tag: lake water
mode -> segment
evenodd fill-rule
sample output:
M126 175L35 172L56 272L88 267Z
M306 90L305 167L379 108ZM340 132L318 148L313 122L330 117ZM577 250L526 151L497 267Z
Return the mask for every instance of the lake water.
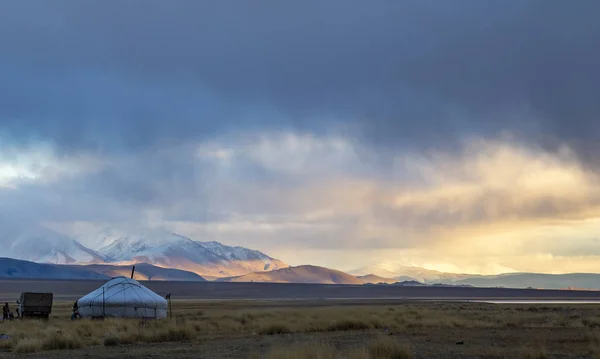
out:
M467 302L483 303L500 304L600 304L600 299L598 300L467 300Z

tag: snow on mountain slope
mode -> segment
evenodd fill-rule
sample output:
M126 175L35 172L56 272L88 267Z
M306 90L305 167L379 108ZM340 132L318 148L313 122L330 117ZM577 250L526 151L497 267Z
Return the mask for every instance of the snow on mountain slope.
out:
M93 249L98 251L103 248L109 245L116 240L124 236L127 236L127 232L111 227L105 227L100 230L96 232L90 232L76 236L75 239Z
M215 241L208 242L198 242L213 253L225 258L230 261L243 262L250 272L263 270L266 271L290 267L288 265L279 260L273 258L257 250L253 250L238 246L233 247L225 245Z
M76 241L68 237L41 226L31 225L24 228L18 228L4 227L0 228L0 242L8 244L0 254L6 257L42 263L63 264L86 263L101 263L105 261L104 256L95 251L88 248Z
M37 263L9 258L0 258L0 278L20 278L43 279L108 279L110 276L83 267L59 265Z
M98 250L112 261L119 261L130 260L141 256L150 258L152 260L158 256L163 256L164 252L172 248L192 250L197 248L196 243L184 237L162 230L147 230L129 234L124 234L115 238L109 245Z
M193 272L207 278L216 278L243 275L252 272L287 267L287 265L260 252L240 247L233 247L225 246L217 242L197 242L183 236L160 229L148 229L133 233L129 233L116 230L110 231L110 235L105 237L104 242L109 244L99 250L110 262L123 264L140 263L148 263L158 266L178 269ZM109 233L105 228L102 233Z
M111 262L124 264L131 263L149 263L159 266L190 271L201 275L207 274L219 277L221 271L227 264L225 259L215 255L199 244L185 237L162 231L144 231L132 235L121 237L100 250Z

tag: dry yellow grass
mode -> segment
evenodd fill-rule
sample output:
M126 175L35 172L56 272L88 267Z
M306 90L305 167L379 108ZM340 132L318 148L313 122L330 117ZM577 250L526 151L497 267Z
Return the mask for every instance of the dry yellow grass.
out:
M37 352L42 350L42 340L40 339L34 339L26 338L15 342L14 347L14 352L22 354L29 353Z
M526 359L548 359L548 355L544 347L539 346L535 346L533 347L529 347L524 349L523 351L524 353L523 358Z
M291 346L274 348L266 354L265 359L412 359L413 356L409 349L401 344L397 340L385 336L381 336L374 339L365 346L346 350L339 350L328 344L324 343L304 343ZM262 357L258 354L253 354L250 359L261 359Z
M410 349L402 345L396 340L388 336L386 337L382 336L372 341L368 346L368 351L370 358L375 359L412 359L412 354Z
M339 355L334 348L326 344L318 343L306 343L299 345L295 345L287 347L281 347L273 349L266 355L265 359L306 359L310 358L319 359L339 359ZM255 359L261 358L260 355L255 355Z
M215 303L182 301L173 303L174 318L155 321L112 319L101 321L80 320L74 321L69 320L69 303L56 303L50 321L20 320L2 324L0 332L10 335L11 340L0 340L0 351L23 353L105 346L109 347L141 343L198 342L208 337L227 336L235 334L265 336L287 335L299 333L325 333L355 331L363 331L369 333L407 333L444 328L452 329L477 328L481 329L500 328L577 328L590 333L587 338L591 353L600 358L600 339L594 328L600 321L600 310L593 306L583 306L570 308L534 306L498 306L482 304L422 304L353 306L297 307L291 304L278 307L270 303L229 302ZM375 336L368 345L352 348L335 348L326 342L316 345L299 344L285 347L277 347L266 352L266 358L346 358L357 359L412 358L412 351L408 346L398 342L393 336ZM530 358L544 358L545 353L541 350L524 348L522 356Z
M590 344L590 348L591 356L594 359L600 359L600 334L596 328L592 328L594 329L589 330L587 334L587 338L588 338Z

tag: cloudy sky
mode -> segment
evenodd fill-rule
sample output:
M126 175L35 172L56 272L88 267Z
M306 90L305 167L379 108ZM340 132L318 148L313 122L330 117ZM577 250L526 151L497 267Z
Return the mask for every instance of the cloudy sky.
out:
M600 20L600 2L595 0L417 1L193 1L33 1L0 1L0 223L41 223L72 235L104 226L163 226L200 240L213 240L260 249L291 264L312 263L347 270L378 262L400 263L450 271L493 273L508 271L600 271Z

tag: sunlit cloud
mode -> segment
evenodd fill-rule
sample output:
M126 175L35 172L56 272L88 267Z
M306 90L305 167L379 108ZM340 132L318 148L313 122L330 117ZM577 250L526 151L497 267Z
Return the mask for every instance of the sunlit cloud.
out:
M19 187L19 184L28 183L48 183L59 180L66 177L72 177L101 170L107 164L104 159L88 155L72 155L58 156L53 150L51 146L47 146L39 145L25 149L12 147L7 145L0 148L0 187L15 189Z
M577 252L577 248L594 247L595 242L586 239L594 232L596 215L600 213L600 191L596 189L596 176L584 169L569 149L551 152L501 137L493 139L475 138L465 142L461 150L452 154L429 151L397 153L391 167L378 172L375 164L361 161L351 140L340 137L309 136L287 132L243 136L236 142L223 138L193 146L160 151L149 157L154 164L176 157L190 168L184 172L200 176L188 178L198 182L186 192L163 191L155 180L156 195L167 196L168 202L153 200L139 209L139 220L151 226L162 226L194 238L238 244L288 256L289 248L302 248L307 257L313 253L313 263L347 269L365 264L348 260L361 252L372 254L362 262L410 263L432 269L460 272L494 273L526 270L534 261L540 270L561 270L551 266L570 256L590 255L589 251ZM125 159L114 171L131 166L133 159ZM252 180L252 171L262 173L262 181ZM338 256L323 256L316 254L337 251Z

